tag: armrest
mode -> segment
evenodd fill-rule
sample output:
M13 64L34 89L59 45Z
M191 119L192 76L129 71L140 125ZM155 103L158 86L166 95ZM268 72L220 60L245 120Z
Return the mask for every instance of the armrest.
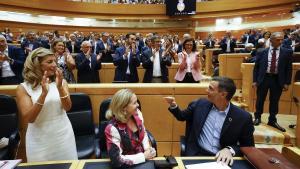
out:
M99 138L95 138L95 144L94 142L95 150L95 155L96 159L99 159L101 156L101 151L100 147L99 143L100 145Z
M97 125L94 126L95 138L98 139L100 138L99 126Z
M16 130L10 135L9 140L9 145L14 145L18 144L18 143L20 140L20 135L18 130Z
M181 156L185 156L186 152L186 137L184 136L180 136L180 149L181 147L180 151L181 149L180 154Z
M157 144L155 139L151 133L150 131L146 130L147 134L152 146L156 151L156 157L157 155Z

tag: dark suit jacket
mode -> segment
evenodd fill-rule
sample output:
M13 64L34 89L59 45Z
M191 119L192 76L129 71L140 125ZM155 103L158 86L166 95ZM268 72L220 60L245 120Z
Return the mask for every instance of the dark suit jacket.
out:
M8 45L8 55L11 59L15 60L14 61L10 66L12 70L18 79L20 84L22 81L23 83L23 78L22 73L24 65L25 59L26 59L25 56L24 51L20 48L16 48L18 47ZM0 71L0 77L1 79L2 70L1 68Z
M28 41L29 40L25 40L21 43L21 47L27 57L28 54L25 49L25 47L29 47L29 44L32 44L33 46L32 50L33 50L42 46L42 44L36 40L32 42Z
M105 47L103 41L99 41L97 44L96 49L96 54L102 53L101 61L105 63L112 63L113 61L112 55L115 51L114 52L114 47L112 43L108 41L107 40L107 44L110 46L110 50L109 51L105 51Z
M249 36L248 41L248 43L252 43L254 46L256 43L255 35L251 34L250 35L246 34L244 35L243 36L241 40L242 40L242 43L246 43L247 39L247 36Z
M292 50L291 44L292 46L292 40L289 38L286 39L285 38L282 44L282 47L287 48ZM300 52L300 46L299 46L295 47L294 53L295 52ZM298 43L300 42L299 39L296 39L295 42Z
M231 146L235 151L237 156L241 155L240 147L254 146L254 139L253 135L254 129L251 114L241 109L230 103L230 108L228 113L226 117L221 131L220 142L221 150L227 146ZM169 111L175 116L177 120L182 121L186 121L191 125L189 129L189 133L186 140L186 156L194 156L203 150L198 143L198 139L210 111L213 105L212 103L205 99L199 99L192 102L188 105L187 109L181 111L179 107L173 109L169 108Z
M204 44L206 47L207 48L214 48L215 46L215 42L216 41L212 40L207 39ZM211 44L210 42L211 40Z
M278 82L282 87L286 84L287 85L291 84L292 68L292 57L293 51L286 48L280 47L280 51L278 65ZM257 52L255 66L254 65L253 76L253 82L256 82L258 86L259 85L263 82L267 69L268 65L268 58L269 48L267 48L259 52Z
M220 43L220 48L222 49L223 53L226 53L227 47L227 43L225 42L227 42L226 38L223 38ZM230 52L233 53L234 53L234 48L236 48L236 40L235 39L231 39L230 44Z
M77 76L77 82L80 83L100 83L99 72L98 70L101 69L101 61L102 60L98 61L96 59L97 56L95 54L91 54L91 67L89 66L90 62L86 57L83 52L82 52L78 54L75 59L76 65L77 71L78 69Z
M152 49L150 48L143 50L141 57L142 63L143 68L147 69L145 71L143 82L146 83L151 83L153 75L153 63L150 59L152 55ZM162 59L162 54L163 50L161 48L159 51L160 62L162 78L162 82L167 83L169 82L168 71L168 70L167 66L171 66L172 62L171 61L172 57L168 55L163 58Z
M126 81L126 73L128 65L128 59L124 59L123 56L124 55L126 50L125 47L126 46L122 46L118 48L117 48L115 52L115 57L114 55L113 62L116 67L114 81ZM139 52L137 48L136 50L136 54L134 56L131 51L129 61L129 67L130 73L132 77L133 81L131 82L139 82L139 76L138 78L137 68L140 64Z
M78 41L76 41L74 45L74 53L79 53L82 51L80 50L81 46L80 48L81 43ZM66 43L66 47L67 47L70 53L72 53L72 48L71 41L67 41Z

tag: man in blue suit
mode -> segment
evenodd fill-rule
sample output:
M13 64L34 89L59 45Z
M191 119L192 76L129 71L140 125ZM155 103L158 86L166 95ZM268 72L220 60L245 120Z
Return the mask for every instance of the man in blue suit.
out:
M22 73L25 60L25 56L24 53L21 48L18 48L14 46L8 46L7 43L6 38L2 35L0 35L0 84L3 85L7 85L18 84L22 82L23 82L23 80Z
M288 36L290 37L286 39L285 38L282 44L282 46L286 48L294 50L292 51L295 52L300 52L300 40L297 36L297 33L295 32L292 33Z
M25 56L28 56L29 53L35 49L36 49L42 46L42 45L36 38L36 34L34 32L30 31L29 31L26 36L26 39L22 42L21 47L23 50L25 54Z
M113 61L112 55L115 51L114 50L113 44L110 42L109 38L109 34L105 32L103 33L102 34L102 40L99 41L99 43L97 43L96 50L96 54L98 54L102 53L101 61L104 63L112 63Z
M269 98L270 102L269 107L269 111L270 115L268 121L268 125L272 126L278 129L283 132L286 130L278 124L277 121L276 116L278 112L278 106L279 100L283 90L286 91L291 82L292 70L292 57L293 51L286 48L280 47L284 37L281 32L274 32L270 38L271 46L257 53L256 60L253 72L253 86L257 87L256 94L257 92L256 109L255 116L254 125L259 125L261 122L261 115L263 112L264 104L268 91L270 92Z
M224 77L213 77L212 81L211 81L207 90L208 97L207 99L201 98L190 103L185 110L181 110L175 101L175 97L165 97L165 99L170 106L169 110L178 121L185 121L189 125L186 129L186 147L185 156L216 156L218 161L224 162L227 164L232 164L233 160L233 156L241 156L240 147L254 146L254 139L253 135L254 129L251 114L230 103L230 101L236 90L236 87L232 79Z
M113 58L113 62L116 67L114 81L117 82L124 82L135 83L139 82L139 76L138 78L137 68L140 64L139 52L136 46L136 38L134 34L130 33L129 32L126 36L126 40L125 45L120 47L116 49L115 54Z
M88 41L83 41L81 45L81 50L82 52L77 55L75 59L76 67L78 71L77 74L77 82L80 83L100 83L99 72L99 71L101 68L101 55L97 55L97 56L93 53L91 48L92 46L90 42Z

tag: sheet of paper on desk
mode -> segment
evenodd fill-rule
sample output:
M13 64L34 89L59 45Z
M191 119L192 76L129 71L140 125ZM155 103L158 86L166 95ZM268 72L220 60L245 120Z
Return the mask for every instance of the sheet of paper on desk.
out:
M12 169L16 167L19 163L21 163L22 160L21 159L18 159L14 160L10 160L0 161L0 169Z
M212 162L208 162L206 163L202 163L196 164L186 165L185 167L188 169L232 169L229 166L221 164L222 163Z

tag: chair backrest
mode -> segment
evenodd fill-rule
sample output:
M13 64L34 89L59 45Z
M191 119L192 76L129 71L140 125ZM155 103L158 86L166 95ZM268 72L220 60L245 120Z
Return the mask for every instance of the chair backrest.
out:
M99 123L101 123L101 121L107 121L106 117L105 116L106 112L109 108L109 106L111 102L112 99L111 98L107 98L103 100L100 105L99 112Z
M5 95L0 95L0 125L1 123L0 132L0 138L10 136L10 134L18 129L18 122L17 107L15 99L11 96Z
M93 119L92 108L90 99L88 95L83 93L71 93L70 96L72 102L72 106L70 110L67 113L68 116L71 122L75 136L92 135L96 134L95 133Z

